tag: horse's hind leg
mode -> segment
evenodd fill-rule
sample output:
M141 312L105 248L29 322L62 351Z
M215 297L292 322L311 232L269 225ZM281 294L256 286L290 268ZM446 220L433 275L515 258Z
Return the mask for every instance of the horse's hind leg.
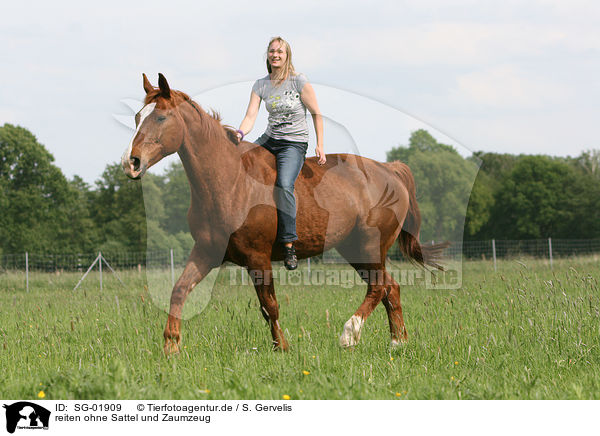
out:
M382 300L387 312L391 337L391 342L392 346L396 346L407 340L407 334L402 313L402 308L400 300L400 288L398 284L386 270L385 274L386 284L386 290Z
M197 283L201 281L210 271L212 266L207 262L207 258L201 255L195 247L186 265L182 274L176 283L171 294L169 314L164 332L164 340L165 338L164 351L166 355L168 355L179 352L179 345L181 341L181 317L184 303L187 297Z
M248 267L248 271L254 285L261 307L261 313L270 326L273 342L273 346L274 350L288 351L289 346L278 320L279 316L279 309L275 294L275 289L273 281L272 268L270 259L259 260L255 258Z
M385 270L382 264L378 263L374 264L351 263L358 273L361 278L367 283L367 292L364 300L352 317L344 324L342 335L340 337L340 345L344 347L348 347L356 345L360 341L361 330L367 318L383 298L386 289L385 282Z

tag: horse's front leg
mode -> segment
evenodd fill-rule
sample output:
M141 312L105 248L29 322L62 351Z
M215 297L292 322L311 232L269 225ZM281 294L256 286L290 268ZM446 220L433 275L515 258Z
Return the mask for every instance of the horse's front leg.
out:
M252 259L248 266L248 270L249 274L252 279L261 307L261 313L270 326L273 340L273 350L288 351L289 346L279 322L279 306L276 299L273 278L271 262L269 258L265 258L261 259L257 256Z
M170 301L170 309L164 333L164 351L167 356L179 352L179 345L181 341L181 317L184 303L187 297L197 283L199 283L210 271L212 266L207 257L201 255L195 247L186 265L182 274L176 283L173 289Z

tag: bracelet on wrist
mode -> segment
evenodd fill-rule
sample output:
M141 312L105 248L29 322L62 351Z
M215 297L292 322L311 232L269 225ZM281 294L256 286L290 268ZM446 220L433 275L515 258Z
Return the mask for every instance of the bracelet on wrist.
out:
M241 136L240 141L243 140L244 136L245 136L243 131L239 129L238 128L237 133L239 133Z

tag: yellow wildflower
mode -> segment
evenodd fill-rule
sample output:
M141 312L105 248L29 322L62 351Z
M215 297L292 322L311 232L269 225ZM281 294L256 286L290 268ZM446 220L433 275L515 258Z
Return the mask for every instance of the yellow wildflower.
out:
M45 398L46 395L45 394L43 390L41 391L37 394L38 398L42 399Z
M290 400L290 396L286 394L285 393L282 397L283 400Z
M311 373L309 371L305 370L302 371L304 375L308 375Z

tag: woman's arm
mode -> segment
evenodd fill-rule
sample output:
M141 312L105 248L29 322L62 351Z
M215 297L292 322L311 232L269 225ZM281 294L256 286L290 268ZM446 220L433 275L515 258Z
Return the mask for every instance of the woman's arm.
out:
M311 84L307 83L302 87L301 98L303 104L307 107L311 114L313 119L313 122L317 139L316 155L319 159L318 162L321 166L326 163L326 156L324 152L323 141L323 124L321 114L318 105L315 92Z
M252 90L246 114L243 120L240 125L239 129L243 132L244 136L248 134L252 129L256 120L258 114L261 98ZM241 139L239 132L237 136Z

